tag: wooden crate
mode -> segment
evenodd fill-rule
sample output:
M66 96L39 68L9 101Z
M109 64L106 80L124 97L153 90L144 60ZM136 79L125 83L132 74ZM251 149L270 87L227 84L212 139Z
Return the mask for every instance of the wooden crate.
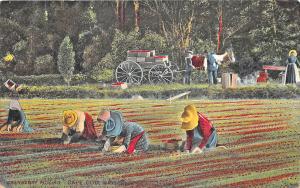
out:
M145 62L154 62L155 58L154 60L154 57L146 57L145 60Z
M222 76L222 81L221 79L222 84L222 88L236 88L237 86L237 76L238 78L237 74L233 73L223 73Z
M137 57L137 60L135 61L140 62L145 62L145 57Z
M168 56L155 56L154 59L155 59L154 62L158 63L162 63L168 60Z
M127 60L135 62L137 61L137 57L127 57Z

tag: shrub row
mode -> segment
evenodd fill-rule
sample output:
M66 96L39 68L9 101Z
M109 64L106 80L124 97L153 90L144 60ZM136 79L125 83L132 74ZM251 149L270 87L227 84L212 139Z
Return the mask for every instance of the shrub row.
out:
M189 98L226 99L236 98L238 99L255 98L264 98L268 99L277 98L300 98L300 87L273 85L262 85L242 87L231 89L222 89L220 85L216 86L208 87L208 85L190 85L190 86L178 84L166 85L145 85L133 87L124 90L118 89L114 89L107 87L103 87L99 85L90 85L70 86L25 86L21 97L28 98L32 98L36 97L41 98L130 98L134 95L140 95L145 98L152 98L165 99L187 91L191 91ZM1 97L8 97L8 91L1 91Z
M64 81L63 77L59 74L45 74L44 75L40 75L20 76L13 76L8 78L12 79L15 82L21 84L31 85L36 86L43 85L47 85L54 86L67 84ZM72 80L70 84L73 85L89 83L95 83L95 81L82 74L76 74L72 76Z

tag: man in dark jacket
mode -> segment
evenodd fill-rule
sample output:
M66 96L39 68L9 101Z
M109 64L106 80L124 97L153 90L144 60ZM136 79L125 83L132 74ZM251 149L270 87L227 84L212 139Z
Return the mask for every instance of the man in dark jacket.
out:
M215 57L216 54L213 52L212 52L207 55L207 66L208 76L209 84L217 84L217 78L218 64Z
M188 51L187 54L187 56L185 58L185 72L183 82L185 84L190 84L191 82L191 77L192 69L196 69L195 68L192 63L192 59L193 53L192 51Z

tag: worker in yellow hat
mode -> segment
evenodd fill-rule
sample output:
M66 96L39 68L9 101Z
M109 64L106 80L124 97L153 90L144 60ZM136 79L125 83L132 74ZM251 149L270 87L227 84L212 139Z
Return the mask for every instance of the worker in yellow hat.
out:
M297 58L297 51L295 50L290 50L288 54L287 62L286 60L287 66L285 71L285 75L284 84L297 84L295 83L300 82L299 69L298 71L299 66L300 68L299 61Z
M213 126L211 122L201 113L199 113L194 105L187 105L184 109L184 111L181 116L181 120L182 124L181 129L182 129L186 131L186 135L187 137L185 142L183 143L182 150L183 151L190 153L200 153L205 149L211 149L221 145L217 144L218 139L216 130Z
M64 142L64 144L68 144L72 142L76 142L80 140L81 139L91 140L95 140L97 137L95 126L94 127L92 116L85 112L80 111L76 110L68 110L63 112L63 131L62 138Z

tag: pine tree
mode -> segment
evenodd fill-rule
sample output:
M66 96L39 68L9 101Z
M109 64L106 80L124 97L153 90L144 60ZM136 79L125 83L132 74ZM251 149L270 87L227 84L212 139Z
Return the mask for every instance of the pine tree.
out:
M58 60L57 65L58 63L58 69L60 73L63 77L65 81L69 85L72 78L73 73L75 64L75 58L74 60L75 53L73 50L73 46L70 40L70 36L66 36L62 42L59 49Z

